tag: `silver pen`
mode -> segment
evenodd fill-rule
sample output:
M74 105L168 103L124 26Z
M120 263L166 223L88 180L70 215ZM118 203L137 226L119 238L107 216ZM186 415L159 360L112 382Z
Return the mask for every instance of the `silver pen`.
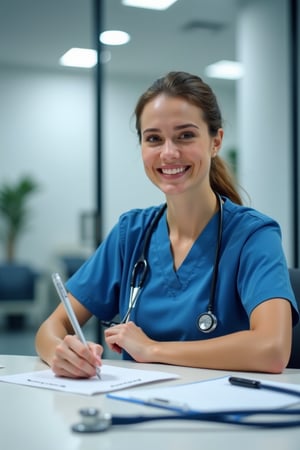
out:
M76 335L83 344L88 347L88 344L83 333L72 307L65 288L60 276L57 272L52 274L52 279L58 294L66 310L68 316ZM100 367L96 367L96 373L98 378L101 379L101 372Z

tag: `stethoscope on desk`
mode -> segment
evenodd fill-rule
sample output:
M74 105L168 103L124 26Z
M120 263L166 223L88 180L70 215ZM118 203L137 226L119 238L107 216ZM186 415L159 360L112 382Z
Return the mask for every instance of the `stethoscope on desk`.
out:
M81 422L75 424L71 426L72 431L80 433L91 433L107 431L113 426L130 425L153 421L173 420L198 421L237 425L248 427L265 428L288 428L300 426L300 409L286 409L282 408L272 409L252 409L228 410L208 412L201 412L175 407L171 403L168 407L166 403L150 401L142 403L146 406L157 407L172 412L172 414L160 415L161 414L147 415L136 415L126 416L112 415L109 413L101 413L97 408L85 408L80 410ZM271 390L280 393L292 395L300 398L300 393L298 390L267 385L259 381L233 377L229 377L228 382L233 385L242 386L246 388L263 389ZM283 416L277 420L273 419L279 416ZM262 420L258 420L261 415ZM283 417L288 418L284 421ZM269 421L266 417L269 416Z
M152 234L164 212L167 206L165 203L158 212L150 224L146 232L142 249L140 256L134 265L131 277L129 305L127 310L120 323L125 323L129 321L130 315L135 306L145 281L148 270L148 264L146 256L149 246ZM220 195L216 193L219 207L218 218L218 230L216 247L213 272L212 277L208 307L206 312L200 314L197 318L197 326L200 331L206 333L212 332L217 327L217 318L214 313L214 304L219 264L220 253L222 237L223 219L223 203ZM101 321L104 326L112 326L118 323L113 321L109 322Z

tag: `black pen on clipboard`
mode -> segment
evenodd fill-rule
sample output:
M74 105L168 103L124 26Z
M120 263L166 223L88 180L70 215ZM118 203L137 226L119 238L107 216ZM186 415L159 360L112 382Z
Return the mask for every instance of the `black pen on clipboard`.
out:
M53 273L52 278L54 285L61 300L66 310L69 319L76 334L79 339L84 345L88 347L88 344L83 333L72 307L65 288L60 276L58 273ZM98 378L101 379L101 372L100 367L96 367L96 373Z
M246 388L257 389L266 389L277 393L293 395L299 397L300 397L300 391L296 390L297 389L289 388L284 386L270 385L257 380L238 377L231 376L228 380L232 385Z

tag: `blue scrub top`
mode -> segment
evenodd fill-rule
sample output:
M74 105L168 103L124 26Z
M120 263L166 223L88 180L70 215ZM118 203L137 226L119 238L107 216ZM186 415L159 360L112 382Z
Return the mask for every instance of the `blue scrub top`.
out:
M273 298L284 298L291 302L293 313L293 324L297 323L299 317L296 302L290 283L287 265L282 247L280 227L274 220L253 209L235 204L223 196L223 226L219 265L213 313L218 318L218 324L215 330L209 334L198 331L197 320L200 314L207 311L211 286L218 232L218 213L213 216L194 244L186 258L178 270L174 270L165 212L152 234L150 244L146 255L149 267L147 277L140 295L130 317L152 339L162 341L197 340L221 336L249 328L249 318L254 308L264 301ZM89 259L67 282L67 288L89 311L102 320L110 320L118 313L122 319L128 308L131 274L134 265L140 255L146 231L149 225L161 206L142 209L135 209L123 214L108 236Z

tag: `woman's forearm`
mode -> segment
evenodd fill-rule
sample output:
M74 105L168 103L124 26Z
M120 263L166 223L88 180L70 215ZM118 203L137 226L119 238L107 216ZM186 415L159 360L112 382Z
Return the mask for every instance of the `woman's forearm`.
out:
M217 338L201 341L187 342L157 342L151 346L149 361L154 362L186 366L212 369L281 373L288 363L289 354L289 350L276 339L267 338L263 340L259 335L255 336L256 331L244 331Z

